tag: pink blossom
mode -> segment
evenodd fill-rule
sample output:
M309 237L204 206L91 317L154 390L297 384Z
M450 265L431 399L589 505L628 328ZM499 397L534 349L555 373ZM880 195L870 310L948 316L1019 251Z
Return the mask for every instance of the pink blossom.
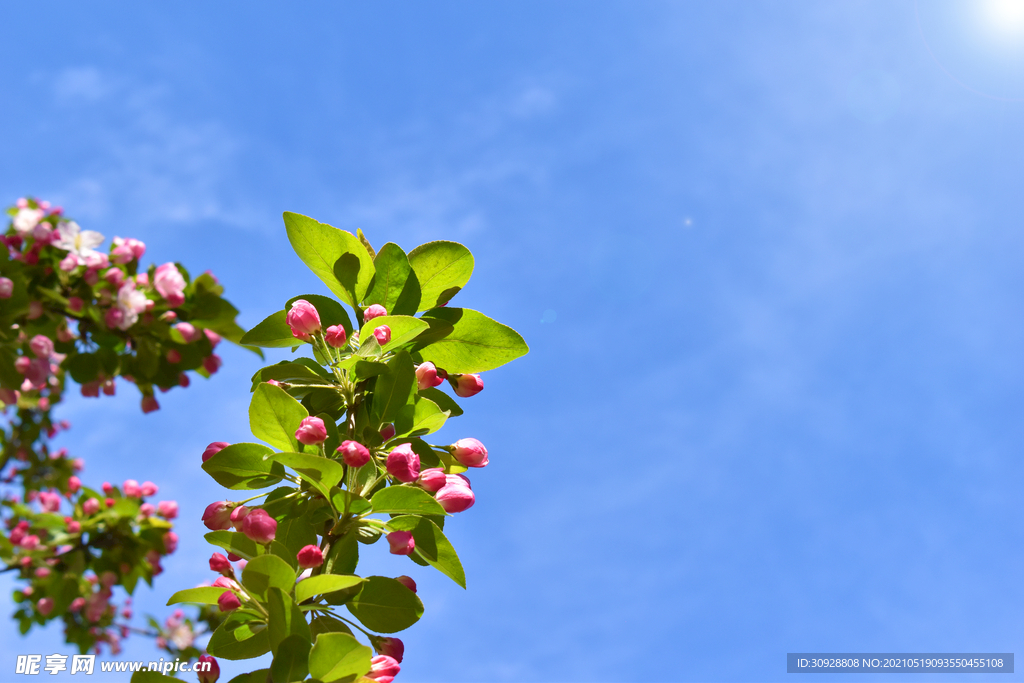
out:
M58 494L43 491L45 492L40 492L38 497L42 510L48 512L57 512L60 507L61 500Z
M218 604L220 611L225 612L233 611L242 605L237 595L230 590L226 590L218 599Z
M54 605L53 598L45 597L39 600L36 605L38 612L45 617L49 615L53 609Z
M31 320L37 319L43 315L44 311L43 304L39 301L30 301L28 313L26 317Z
M95 498L90 498L83 503L83 512L86 516L90 516L94 514L99 511L100 507L99 501Z
M373 335L380 346L383 346L390 342L391 338L391 331L390 327L386 325L382 325L373 330Z
M396 432L395 428L393 424L387 424L382 427L379 433L383 441L387 441L394 437Z
M211 442L202 454L202 461L205 462L211 457L231 444L227 442Z
M243 520L247 517L251 510L250 508L244 505L240 505L231 512L230 521L236 531L242 531Z
M158 293L166 299L171 306L179 306L184 303L185 299L183 292L186 286L185 280L174 263L168 262L156 268L153 282L154 286Z
M133 479L128 479L122 485L122 489L124 496L138 498L141 494L139 483Z
M168 363L172 364L176 364L180 363L181 359L181 355L179 351L175 349L169 349L166 354L166 359Z
M416 480L420 473L420 458L412 449L411 444L405 443L394 448L387 457L386 466L388 473L397 480L403 482L411 482Z
M201 334L191 323L185 322L179 322L174 327L182 336L186 343L190 343L199 339Z
M85 604L85 599L81 597L78 597L72 600L68 608L70 612L79 612Z
M211 347L215 348L219 344L222 339L220 335L212 330L208 329L204 329L203 332L211 344Z
M371 671L365 676L379 683L392 683L395 676L399 673L400 669L399 663L392 657L385 655L378 655L371 659Z
M167 554L173 553L176 549L178 544L178 537L176 533L172 531L168 531L163 537L164 545Z
M153 395L147 395L142 398L141 404L142 412L145 413L150 413L159 409L159 404Z
M314 306L305 300L299 299L292 303L291 307L286 316L286 321L290 328L294 337L308 341L310 337L321 329L321 322L318 312Z
M368 462L371 456L369 450L359 442L351 440L345 440L337 449L346 465L353 467L360 467Z
M48 359L54 354L54 345L52 340L45 336L41 335L36 335L29 341L29 347L36 357L42 359Z
M143 503L140 507L140 514L145 518L149 518L154 514L155 510L155 506L149 503Z
M404 643L399 638L391 637L373 639L373 643L376 650L380 655L384 655L392 658L399 663L403 662L404 650Z
M202 364L205 370L211 375L217 372L222 365L222 360L217 354L212 354L203 358Z
M339 325L334 325L327 328L324 332L325 341L333 348L340 348L345 346L347 338L346 332L343 326Z
M215 552L210 556L209 565L211 570L222 574L227 575L231 572L231 565L227 558L223 555Z
M169 520L178 517L179 507L176 501L159 501L157 508L157 514L162 517Z
M155 495L158 491L158 487L153 482L149 481L144 481L140 488L140 493L142 497L149 497Z
M78 256L72 253L69 253L59 262L58 267L62 272L72 272L81 262Z
M416 483L425 490L432 493L437 491L446 484L446 478L443 468L430 468L422 471Z
M300 569L308 569L318 567L322 565L324 561L322 550L317 545L306 545L297 554L297 561Z
M457 396L462 397L470 397L482 391L484 384L482 378L477 374L463 374L459 375L452 375L449 379Z
M6 277L0 277L0 299L8 299L12 296L14 288L14 284L12 280Z
M473 438L465 438L457 441L449 448L454 458L461 464L467 467L475 467L477 468L486 466L489 463L487 450L481 442Z
M79 313L83 310L84 306L84 301L80 298L76 296L73 296L68 298L68 307L71 312L75 313Z
M37 548L40 543L40 538L36 535L26 535L20 542L20 547L26 550L33 550Z
M475 495L471 489L467 485L460 483L452 483L450 479L449 482L436 493L435 498L448 513L455 513L463 511L472 507L475 502Z
M415 373L417 381L417 386L419 390L423 390L437 386L443 382L443 378L439 376L436 367L433 363L428 361L421 364L417 367Z
M199 683L216 683L220 676L220 671L218 663L214 657L205 654L198 657L198 661L195 667Z
M299 428L295 431L295 436L298 441L305 445L318 445L324 442L327 437L327 431L322 419L317 417L306 417L301 422Z
M375 318L388 315L386 310L381 304L373 304L365 310L363 318L365 323Z
M71 461L72 469L77 472L84 470L84 460L81 458L76 458Z
M125 279L125 273L120 268L112 267L104 273L102 277L116 288L120 287Z
M231 528L231 523L230 519L232 510L234 505L227 501L220 501L209 504L206 508L202 517L202 521L207 528L213 531L220 530L226 530Z
M407 531L393 531L386 536L388 542L390 546L390 553L398 555L409 555L415 550L415 541L411 533Z
M75 534L81 532L81 524L77 521L71 520L66 523L67 529L69 533Z
M266 544L274 540L276 533L277 523L275 519L261 509L254 510L243 519L242 532L250 539L257 543Z

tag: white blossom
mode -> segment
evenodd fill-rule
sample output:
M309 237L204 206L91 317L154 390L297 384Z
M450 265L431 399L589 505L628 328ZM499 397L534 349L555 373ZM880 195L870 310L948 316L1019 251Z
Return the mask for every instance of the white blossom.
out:
M95 247L99 246L104 240L104 235L94 231L83 231L75 221L66 221L59 223L57 229L60 238L53 242L53 246L66 250L80 257L84 258L95 255L100 256L99 252L95 252Z

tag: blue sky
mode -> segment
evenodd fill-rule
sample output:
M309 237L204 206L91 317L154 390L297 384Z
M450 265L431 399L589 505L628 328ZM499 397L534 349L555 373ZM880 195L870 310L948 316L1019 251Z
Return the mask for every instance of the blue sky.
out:
M1022 518L1022 202L1019 181L1024 148L1024 29L1013 1L843 2L518 2L231 4L7 3L3 8L0 197L36 194L62 204L87 229L145 240L150 258L215 271L249 327L299 293L327 293L289 250L279 214L288 209L407 248L441 237L463 242L476 254L477 272L458 300L519 329L533 347L528 357L484 376L488 387L442 435L479 437L491 451L491 465L472 480L479 502L449 525L469 577L469 591L384 552L367 553L367 571L415 576L427 613L410 632L400 681L764 681L784 680L786 652L1024 652ZM129 386L114 399L69 401L63 412L75 425L62 442L88 462L88 480L152 479L182 505L181 545L152 593L138 595L139 611L158 614L171 591L207 579L201 510L225 494L197 468L207 442L247 440L248 378L259 365L252 355L228 349L221 374L161 398L163 410L144 417ZM0 671L20 652L65 652L56 630L19 641L4 621ZM135 637L125 655L147 659L153 651Z

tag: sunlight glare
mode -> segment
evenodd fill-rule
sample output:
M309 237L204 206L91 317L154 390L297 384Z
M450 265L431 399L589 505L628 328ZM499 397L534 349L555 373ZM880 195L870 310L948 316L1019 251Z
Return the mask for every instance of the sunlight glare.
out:
M983 10L988 24L1002 33L1020 35L1024 34L1024 0L986 0L983 4Z

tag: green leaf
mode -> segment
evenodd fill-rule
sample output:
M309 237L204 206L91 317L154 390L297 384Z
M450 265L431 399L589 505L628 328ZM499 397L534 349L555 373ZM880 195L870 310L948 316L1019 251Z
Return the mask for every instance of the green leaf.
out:
M374 260L375 276L370 288L364 300L365 304L381 304L391 315L412 315L417 312L420 301L420 288L418 280L405 253L398 245L388 242L376 255Z
M97 378L100 368L99 360L95 354L87 353L70 356L67 362L67 369L71 375L72 379L80 384L84 384L93 381Z
M439 528L431 521L422 517L408 516L402 516L391 519L388 523L389 529L411 531L415 541L415 553L421 558L455 581L461 587L466 588L464 570L454 548Z
M336 325L342 325L348 335L352 335L353 327L347 312L340 303L330 297L314 294L306 294L290 298L285 306L285 311L289 310L294 302L301 299L306 301L315 307L320 318L323 329Z
M261 444L249 443L237 443L224 448L202 464L203 470L210 474L221 485L231 489L251 490L269 487L281 481L285 474L284 468L273 461L263 459L267 455L273 453L272 449Z
M305 637L298 635L291 635L284 639L277 648L270 668L271 678L275 683L282 683L303 681L309 672L308 665L308 659L311 648L311 643L307 628L307 633Z
M269 588L274 587L290 592L295 582L296 572L282 559L274 555L261 555L249 561L242 572L242 585L251 592L259 596L265 596Z
M450 417L461 416L464 412L456 401L443 391L433 387L419 390L420 397L428 399L438 405L441 410L450 412Z
M368 629L382 633L393 633L406 629L420 619L423 612L423 606L418 596L395 579L377 576L372 576L367 578L360 591L346 606Z
M173 594L166 604L169 605L181 603L206 604L211 605L217 604L220 597L227 589L220 587L214 587L202 587L180 590Z
M307 359L298 359L294 361L285 361L260 369L254 378L255 385L253 391L259 383L272 379L280 381L299 380L304 380L317 383L334 382L332 378L318 372L302 361Z
M308 545L317 545L317 535L307 514L299 517L278 522L275 538L275 542L279 542L286 547L293 560L300 549Z
M156 671L149 671L144 669L134 672L131 677L130 683L181 683L180 679L168 676Z
M330 488L338 484L344 474L344 467L337 462L321 456L305 453L287 452L273 455L274 460L296 471L300 477L310 483L328 499L330 496Z
M206 647L207 651L213 656L231 660L247 659L259 656L270 651L269 633L264 624L254 620L254 616L244 613L234 612L214 631Z
M296 601L300 603L316 595L320 595L350 588L361 583L365 580L359 576L332 574L320 574L322 575L311 576L299 582L295 588Z
M364 246L372 259L376 258L376 252L364 234L361 230L357 228L356 235L359 240Z
M364 247L354 235L299 214L284 212L284 220L289 240L297 255L327 286L337 296L350 305L357 306L365 294L374 275L373 261Z
M394 422L397 436L421 436L438 431L445 423L448 415L436 404L427 398L417 397L414 404L406 404L400 411Z
M267 608L269 615L268 627L271 647L272 652L277 656L279 644L290 636L302 636L307 642L311 640L309 628L303 613L297 606L289 594L279 588L272 587L267 590Z
M340 512L347 510L348 514L360 515L371 510L371 505L369 501L346 490L335 488L331 492L331 501L335 508ZM361 473L365 469L371 468L370 463L357 470Z
M382 374L377 377L372 400L372 412L376 420L383 423L392 422L398 415L401 409L414 397L416 389L415 369L410 355L403 350L388 363L388 372Z
M259 385L253 395L249 409L250 427L252 432L256 437L281 450L296 452L302 448L295 436L295 431L299 428L301 421L309 415L305 408L293 397L279 387L266 383Z
M383 513L403 515L447 515L444 509L430 494L420 488L405 486L390 486L376 493L371 499L372 508L374 513Z
M244 334L238 342L244 345L269 348L297 347L303 342L295 337L286 321L286 311L282 310L271 315Z
M428 323L421 319L409 316L399 315L387 315L375 318L363 324L359 336L360 344L368 343L371 338L376 341L373 335L373 330L383 325L387 325L391 331L391 340L381 348L385 351L392 350L407 342L412 340L429 329Z
M270 674L270 668L264 668L258 670L237 675L228 682L230 683L266 683Z
M529 349L522 337L514 330L474 310L455 308L438 308L429 311L429 318L442 324L432 328L430 332L424 336L425 340L416 348L423 361L430 361L451 374L476 373L496 368L526 354Z
M356 569L358 562L358 544L354 533L348 533L340 539L336 540L328 551L323 570L324 575L341 575L352 574ZM296 593L300 590L297 586Z
M464 246L458 243L449 241L434 241L422 245L412 250L409 255L409 261L419 281L421 292L420 310L425 310L447 303L469 280L474 268L474 260L470 251Z
M372 653L370 648L359 643L353 636L343 633L321 633L310 651L308 662L310 675L317 680L328 683L348 677L357 677L369 672Z
M257 544L242 533L225 530L220 530L206 533L204 538L210 543L247 560L251 560L260 554L260 548Z

